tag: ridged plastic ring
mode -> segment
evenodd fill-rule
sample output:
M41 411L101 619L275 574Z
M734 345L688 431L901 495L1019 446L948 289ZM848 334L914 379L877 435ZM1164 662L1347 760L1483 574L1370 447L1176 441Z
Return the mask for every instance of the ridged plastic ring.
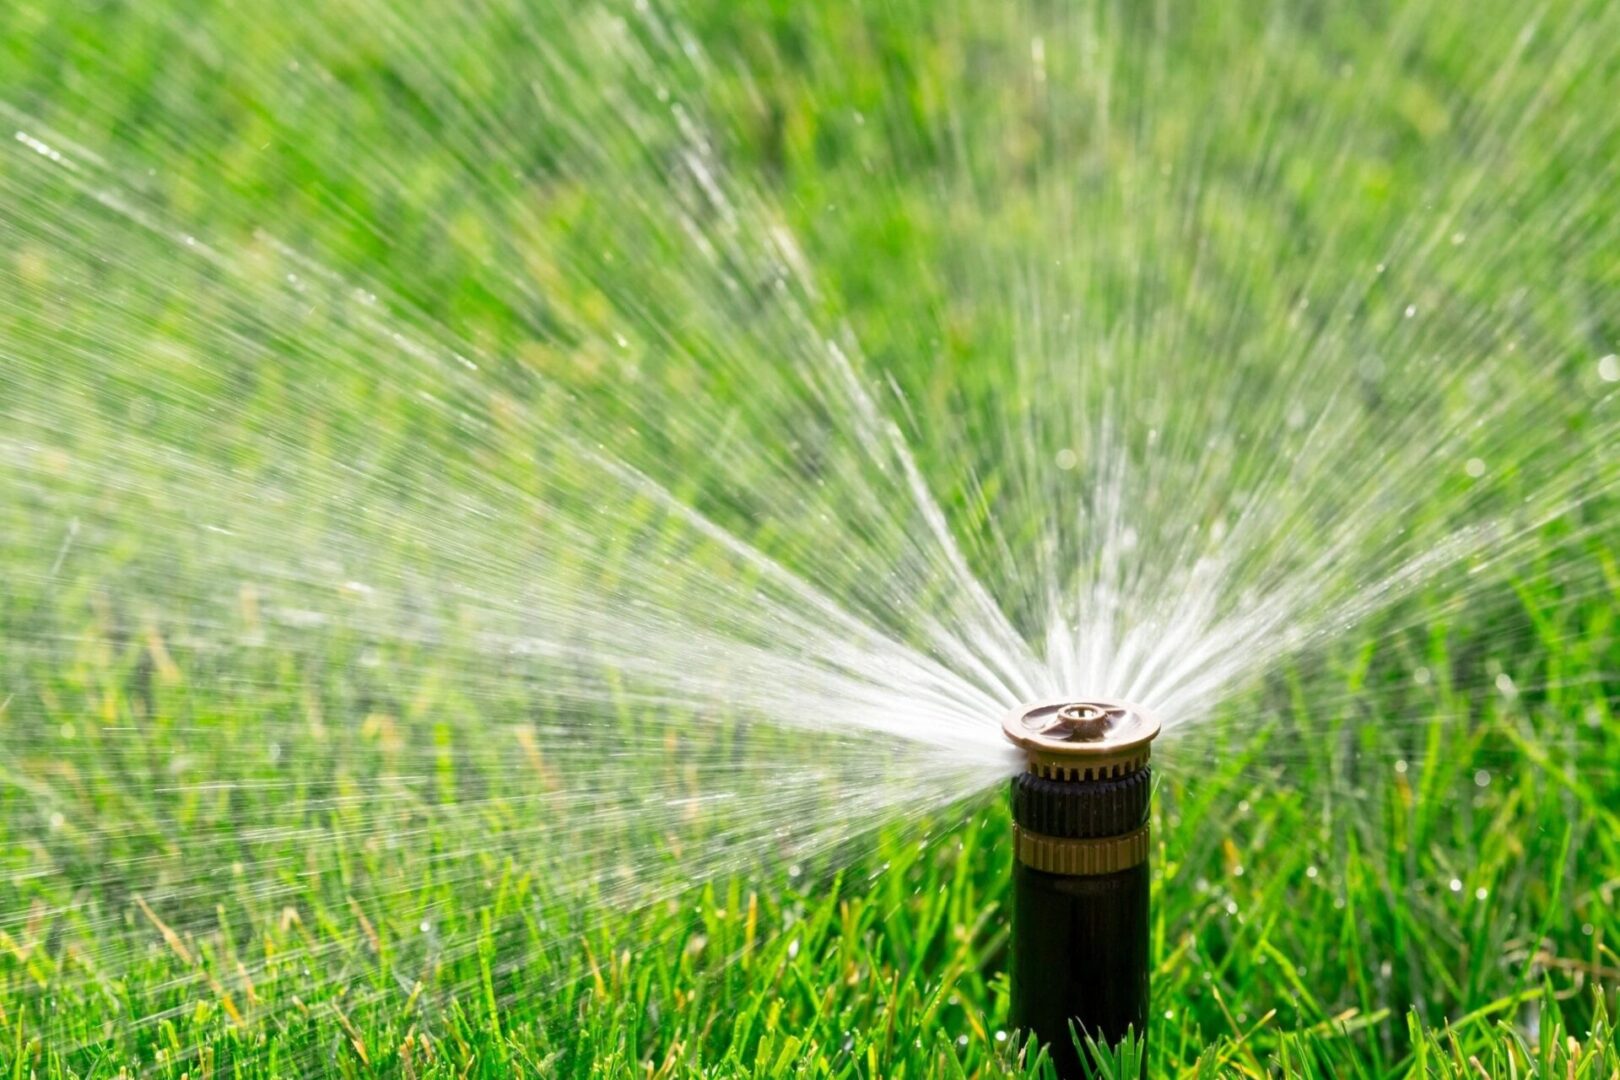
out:
M1070 876L1096 876L1117 872L1142 864L1147 860L1149 849L1149 826L1145 823L1140 828L1122 836L1083 839L1057 838L1029 832L1015 825L1015 851L1018 861L1035 870Z
M1145 768L1119 779L1077 783L1046 779L1031 773L1018 774L1011 780L1011 804L1014 822L1028 831L1049 837L1078 839L1119 836L1133 831L1146 821L1151 797L1152 773Z

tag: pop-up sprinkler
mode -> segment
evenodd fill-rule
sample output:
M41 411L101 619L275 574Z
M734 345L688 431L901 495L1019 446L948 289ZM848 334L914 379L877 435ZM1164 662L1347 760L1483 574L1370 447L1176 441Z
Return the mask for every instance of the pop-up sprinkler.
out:
M1027 753L1028 768L1011 782L1015 829L1011 1017L1015 1028L1049 1046L1060 1078L1084 1076L1071 1030L1112 1045L1130 1033L1144 1037L1149 995L1149 929L1148 818L1151 793L1150 744L1160 731L1159 721L1140 706L1095 698L1027 704L1013 709L1003 721L1004 734Z

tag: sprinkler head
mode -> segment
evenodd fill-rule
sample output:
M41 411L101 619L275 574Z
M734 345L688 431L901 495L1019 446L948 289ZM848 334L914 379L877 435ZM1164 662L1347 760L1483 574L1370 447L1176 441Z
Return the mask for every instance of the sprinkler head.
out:
M1158 719L1141 706L1109 699L1062 699L1018 705L1003 718L1004 735L1027 755L1027 770L1012 780L1014 863L1011 1004L1013 1025L1049 1047L1059 1077L1065 1080L1089 1075L1070 1038L1071 1024L1091 1037L1114 1044L1130 1033L1144 1039L1148 1005L1150 745L1161 729Z
M1052 735L1064 734L1071 741L1096 741L1105 737L1114 725L1128 714L1125 709L1094 702L1077 702L1068 704L1059 709L1055 723L1047 732Z
M1160 721L1144 708L1121 700L1099 699L1059 699L1016 706L1002 720L1004 736L1027 752L1030 771L1051 780L1081 781L1114 778L1135 772L1147 765L1150 744L1160 731Z

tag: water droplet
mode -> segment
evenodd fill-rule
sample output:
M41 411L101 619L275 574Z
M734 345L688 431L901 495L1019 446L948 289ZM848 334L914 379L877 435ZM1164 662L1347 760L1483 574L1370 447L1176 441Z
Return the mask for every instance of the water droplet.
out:
M1478 479L1486 473L1486 463L1481 459L1476 457L1468 459L1464 466L1464 470L1469 477Z
M1409 304L1404 311L1404 317L1409 319L1412 318L1416 315L1418 310L1416 304Z
M1491 780L1491 775L1487 770L1481 769L1474 774L1474 781L1476 785L1481 788L1487 787Z
M1069 448L1064 448L1057 451L1055 458L1055 463L1060 470L1067 471L1073 470L1078 465L1078 456L1075 451Z
M1609 354L1599 359L1597 367L1599 378L1606 382L1620 382L1620 357L1615 354Z

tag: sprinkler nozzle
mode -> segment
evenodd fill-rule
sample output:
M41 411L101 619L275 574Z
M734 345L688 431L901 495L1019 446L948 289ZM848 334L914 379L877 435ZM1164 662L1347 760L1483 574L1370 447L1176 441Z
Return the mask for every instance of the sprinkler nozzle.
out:
M1104 738L1113 725L1126 715L1125 709L1093 702L1081 702L1065 705L1058 711L1055 729L1065 732L1069 740L1094 741Z
M1071 1026L1098 1040L1115 1044L1129 1032L1143 1039L1148 1011L1149 848L1150 744L1160 731L1160 721L1144 708L1127 702L1102 699L1066 699L1016 706L1003 720L1004 734L1027 753L1028 770L1014 778L1011 788L1015 845L1011 1003L1013 1025L1048 1046L1061 1079L1087 1075L1071 1036Z
M1142 707L1126 702L1103 699L1075 700L1065 699L1016 706L1004 717L1002 727L1007 738L1027 752L1030 772L1051 779L1079 781L1118 777L1145 767L1149 758L1149 746L1161 729L1158 719Z

